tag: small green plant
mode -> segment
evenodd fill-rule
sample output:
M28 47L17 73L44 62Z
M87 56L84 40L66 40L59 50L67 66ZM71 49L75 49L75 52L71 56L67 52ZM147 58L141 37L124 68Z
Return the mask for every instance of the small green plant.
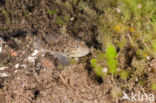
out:
M116 73L117 70L116 69L118 65L117 58L118 57L115 46L114 45L110 45L107 47L106 54L107 60L107 64L109 69L109 73L113 74Z
M57 12L56 10L55 10L48 10L49 15L51 16L58 13Z
M152 41L152 45L153 51L155 51L156 53L156 39Z
M75 5L78 1L79 0L73 0L73 4Z
M10 19L9 15L6 10L2 10L3 15L5 16L8 21L10 21Z
M125 80L129 78L129 72L126 70L121 70L119 73L120 78L124 80Z
M64 24L64 21L59 17L56 18L56 23L61 26L65 25Z
M105 74L102 70L104 69L99 65L98 64L96 59L92 59L91 62L91 66L92 66L94 71L96 74L96 75L101 77L105 75Z
M152 90L156 90L156 83L152 83L151 88L152 86Z

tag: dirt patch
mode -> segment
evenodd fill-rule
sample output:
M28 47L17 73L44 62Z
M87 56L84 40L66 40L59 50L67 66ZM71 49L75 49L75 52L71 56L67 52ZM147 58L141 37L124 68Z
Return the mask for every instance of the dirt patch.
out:
M151 90L151 83L154 83L152 89L156 89L155 80L155 58L152 53L149 53L151 45L147 38L140 37L139 33L144 33L146 29L150 28L150 24L143 25L142 31L140 30L141 26L137 28L135 20L130 23L128 11L131 12L126 9L125 8L122 13L118 7L126 7L120 2L114 1L92 0L94 1L86 0L31 0L0 0L0 36L5 42L0 41L0 50L2 50L0 53L0 103L78 103L130 103L133 101L127 100L122 100L123 91L131 96L132 91L136 93L151 93L155 94L155 91ZM84 41L90 49L90 54L78 59L71 58L69 65L60 65L60 61L48 53L42 53L34 48L34 38L38 37L39 38L44 39L45 35L54 33L52 32L56 32L60 35L65 34L70 37ZM120 72L120 74L111 75L107 72L106 75L101 74L108 71L107 59L107 55L106 55L108 43L112 43L116 49L114 55L117 51L118 57L116 55L114 61L118 63L117 72ZM150 21L150 18L146 17L140 20ZM127 13L124 17L124 10ZM100 75L99 70L103 70ZM150 34L154 34L154 31ZM138 15L133 15L132 17Z

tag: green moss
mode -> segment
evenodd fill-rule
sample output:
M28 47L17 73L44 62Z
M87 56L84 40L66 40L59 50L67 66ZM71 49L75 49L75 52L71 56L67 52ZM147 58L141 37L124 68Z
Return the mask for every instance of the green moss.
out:
M91 59L91 65L94 69L97 65L97 60L95 59Z
M154 51L156 52L156 39L152 41L152 46Z
M156 13L154 13L151 17L152 22L156 22Z
M49 15L51 16L58 13L57 10L48 10Z
M111 91L111 97L113 97L113 99L121 98L122 94L122 90L121 89L116 87L117 88L113 88Z
M152 83L151 88L153 89L151 90L156 90L156 83Z
M97 59L100 63L100 61L104 61L106 59L106 55L104 53L100 53L97 55Z
M70 59L69 63L71 64L69 65L72 65L76 63L76 60L74 59Z
M2 9L2 12L4 16L5 16L8 21L10 21L10 18L8 12L6 10Z
M7 65L10 63L11 57L9 54L5 56L7 57L3 59L5 60L2 61L2 65L6 66Z
M129 77L129 72L126 70L121 70L119 73L120 78L124 80L127 80Z
M25 11L24 14L24 16L27 20L29 17L30 12L29 11Z
M144 55L144 51L140 49L139 48L136 52L136 54L138 58L142 58Z
M64 21L59 17L56 18L56 23L61 26L65 25L64 24Z
M94 71L96 74L96 75L101 77L105 75L105 74L102 70L104 69L100 66L96 66L94 69Z
M79 0L73 0L73 4L75 5L78 1Z
M138 83L143 86L145 85L145 80L139 79Z
M103 77L106 73L103 72L103 67L99 65L98 64L96 59L91 59L91 65L93 68L93 69L97 76Z
M67 22L70 20L70 16L69 15L65 15L67 16L64 16L64 21Z
M116 73L116 69L118 65L117 58L117 54L116 49L114 45L109 45L107 48L106 53L107 59L107 63L109 70L109 72L113 74Z

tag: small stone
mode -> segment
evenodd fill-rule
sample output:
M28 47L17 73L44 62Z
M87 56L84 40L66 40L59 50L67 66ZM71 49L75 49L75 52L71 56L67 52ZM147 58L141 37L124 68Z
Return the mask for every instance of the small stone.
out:
M0 39L0 54L2 52L3 48L3 44L5 43L3 39L1 37Z
M34 50L34 53L33 51L32 56L36 56L39 52L38 50Z
M27 56L27 60L30 62L34 63L36 58L36 57L29 56L28 58Z
M17 68L21 65L17 64L16 63L15 68Z
M151 57L147 56L147 60L150 60L150 58Z
M109 72L108 71L108 67L107 69L106 67L101 70L105 73Z
M0 53L1 53L3 48L1 44L0 47Z
M14 73L17 73L18 71L19 70L15 70Z
M22 64L21 67L26 68L28 66L26 64Z
M4 70L8 68L9 67L0 67L0 70Z
M0 77L7 77L10 76L6 73L2 73L1 72Z

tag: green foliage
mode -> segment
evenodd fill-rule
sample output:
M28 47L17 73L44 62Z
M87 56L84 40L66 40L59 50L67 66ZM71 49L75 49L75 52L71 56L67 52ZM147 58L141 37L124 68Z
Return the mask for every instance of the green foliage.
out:
M117 88L112 88L111 93L111 97L112 95L113 99L121 98L122 94L122 92L121 88L119 88L115 87Z
M121 9L122 12L124 17L126 17L126 20L130 20L131 18L129 17L133 17L133 20L134 18L137 22L138 20L141 21L142 17L143 19L145 15L146 16L152 17L152 14L153 16L156 9L155 6L156 5L156 1L152 0L119 0L118 4L118 8Z
M152 41L152 46L154 51L156 52L156 39Z
M65 25L64 24L64 21L59 17L56 18L56 23L61 26Z
M105 75L103 71L102 72L103 68L100 66L96 66L94 69L94 70L96 74L96 75L101 77Z
M76 61L73 59L72 58L69 62L71 65L75 64Z
M49 15L51 16L58 13L56 10L48 10Z
M97 56L97 58L99 62L103 62L106 58L106 55L103 53L99 53Z
M152 86L152 90L156 90L156 83L152 83L151 88Z
M151 17L152 22L156 22L156 9L155 11Z
M91 66L92 66L94 71L96 74L96 75L101 77L105 75L105 74L102 70L104 69L99 65L98 64L96 59L91 59Z
M8 21L10 21L10 18L8 12L6 10L2 10L3 15L5 16Z
M78 1L79 0L73 0L73 4L75 5Z
M91 59L91 65L94 69L97 65L97 60L95 59Z
M124 80L125 80L129 78L129 72L126 70L121 70L119 73L120 78Z
M118 64L117 60L116 60L118 56L117 55L116 49L114 45L110 45L107 47L106 54L107 60L107 64L109 68L109 72L113 74L116 73L116 69L118 65Z
M146 54L147 51L143 49L142 51L142 49L138 49L136 52L137 57L141 59L142 57L142 59L147 57L147 52Z

